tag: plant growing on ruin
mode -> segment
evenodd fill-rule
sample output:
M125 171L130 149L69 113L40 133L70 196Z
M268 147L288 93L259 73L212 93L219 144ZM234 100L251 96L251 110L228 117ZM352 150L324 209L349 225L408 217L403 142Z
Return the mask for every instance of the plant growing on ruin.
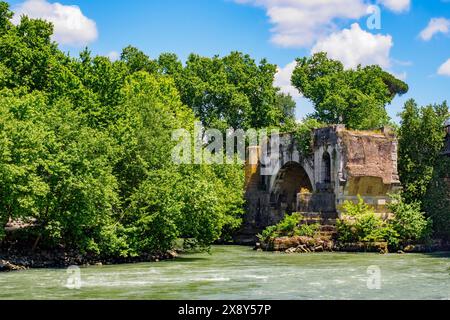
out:
M320 224L316 224L318 223L314 224L303 224L298 227L294 232L295 236L301 236L310 237L314 237L320 230Z
M316 119L310 118L305 118L301 123L297 123L292 131L293 133L293 138L295 142L299 152L303 155L307 156L311 154L313 149L313 138L314 140L313 131L314 129L318 129L327 126Z
M300 224L305 218L299 213L294 213L291 215L286 215L282 221L276 225L267 227L258 237L261 241L266 242L278 237L288 237L297 236L314 237L316 233L320 230L320 224Z

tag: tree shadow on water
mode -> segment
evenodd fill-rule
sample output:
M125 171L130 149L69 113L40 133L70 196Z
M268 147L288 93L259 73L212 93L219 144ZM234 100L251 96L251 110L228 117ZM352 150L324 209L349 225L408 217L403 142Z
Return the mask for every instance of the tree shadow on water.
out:
M443 251L439 252L431 252L425 253L423 254L432 258L450 258L450 251Z

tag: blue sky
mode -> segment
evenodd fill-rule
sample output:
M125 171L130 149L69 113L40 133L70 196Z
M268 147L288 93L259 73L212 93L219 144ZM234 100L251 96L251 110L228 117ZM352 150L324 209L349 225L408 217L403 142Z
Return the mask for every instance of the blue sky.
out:
M156 57L163 52L175 52L183 61L192 52L207 56L224 55L236 50L248 53L257 60L265 58L282 68L276 82L287 92L293 92L288 82L294 59L325 48L332 57L344 61L347 67L352 67L358 63L366 64L377 63L405 80L410 86L410 93L397 99L387 109L395 120L406 99L414 98L422 105L450 100L450 0L331 0L326 4L312 0L113 0L106 1L78 0L62 0L57 1L44 0L8 1L17 11L36 17L45 17L54 21L57 31L55 39L63 50L76 54L86 45L96 54L111 55L130 44L139 48L152 57ZM373 9L367 11L368 5L377 5L380 10L381 29L369 29L366 19L373 17ZM299 118L312 110L311 104L299 97L295 97L298 103L297 114ZM66 7L74 4L78 8Z

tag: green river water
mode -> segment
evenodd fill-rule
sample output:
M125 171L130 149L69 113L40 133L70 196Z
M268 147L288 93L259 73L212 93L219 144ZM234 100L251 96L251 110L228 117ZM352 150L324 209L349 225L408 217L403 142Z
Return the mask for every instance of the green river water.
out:
M247 247L227 246L214 246L210 255L206 253L185 255L173 261L127 265L87 267L79 269L80 289L74 289L68 282L68 270L34 270L0 274L0 299L195 299L230 299L235 300L258 299L327 299L450 299L450 254L419 254L403 255L395 254L385 255L360 253L356 254L336 253L312 254L294 254L258 253ZM380 271L380 289L374 289L367 269Z

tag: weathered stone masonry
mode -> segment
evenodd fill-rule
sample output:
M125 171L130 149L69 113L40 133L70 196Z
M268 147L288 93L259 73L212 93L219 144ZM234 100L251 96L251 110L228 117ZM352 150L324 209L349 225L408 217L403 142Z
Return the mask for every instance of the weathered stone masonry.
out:
M248 163L259 163L254 165L246 164L246 189L247 211L241 235L254 235L266 227L278 223L286 213L298 212L311 213L318 213L325 218L337 218L345 201L358 201L358 194L379 213L384 214L388 212L386 206L391 198L387 195L396 192L401 188L397 168L398 141L395 135L387 128L377 132L346 130L344 125L314 130L313 154L305 156L297 152L293 144L280 146L280 158L273 174L267 175L261 174L265 167L260 161L252 161ZM250 156L258 158L252 160L260 160L261 152L260 147L249 147Z

